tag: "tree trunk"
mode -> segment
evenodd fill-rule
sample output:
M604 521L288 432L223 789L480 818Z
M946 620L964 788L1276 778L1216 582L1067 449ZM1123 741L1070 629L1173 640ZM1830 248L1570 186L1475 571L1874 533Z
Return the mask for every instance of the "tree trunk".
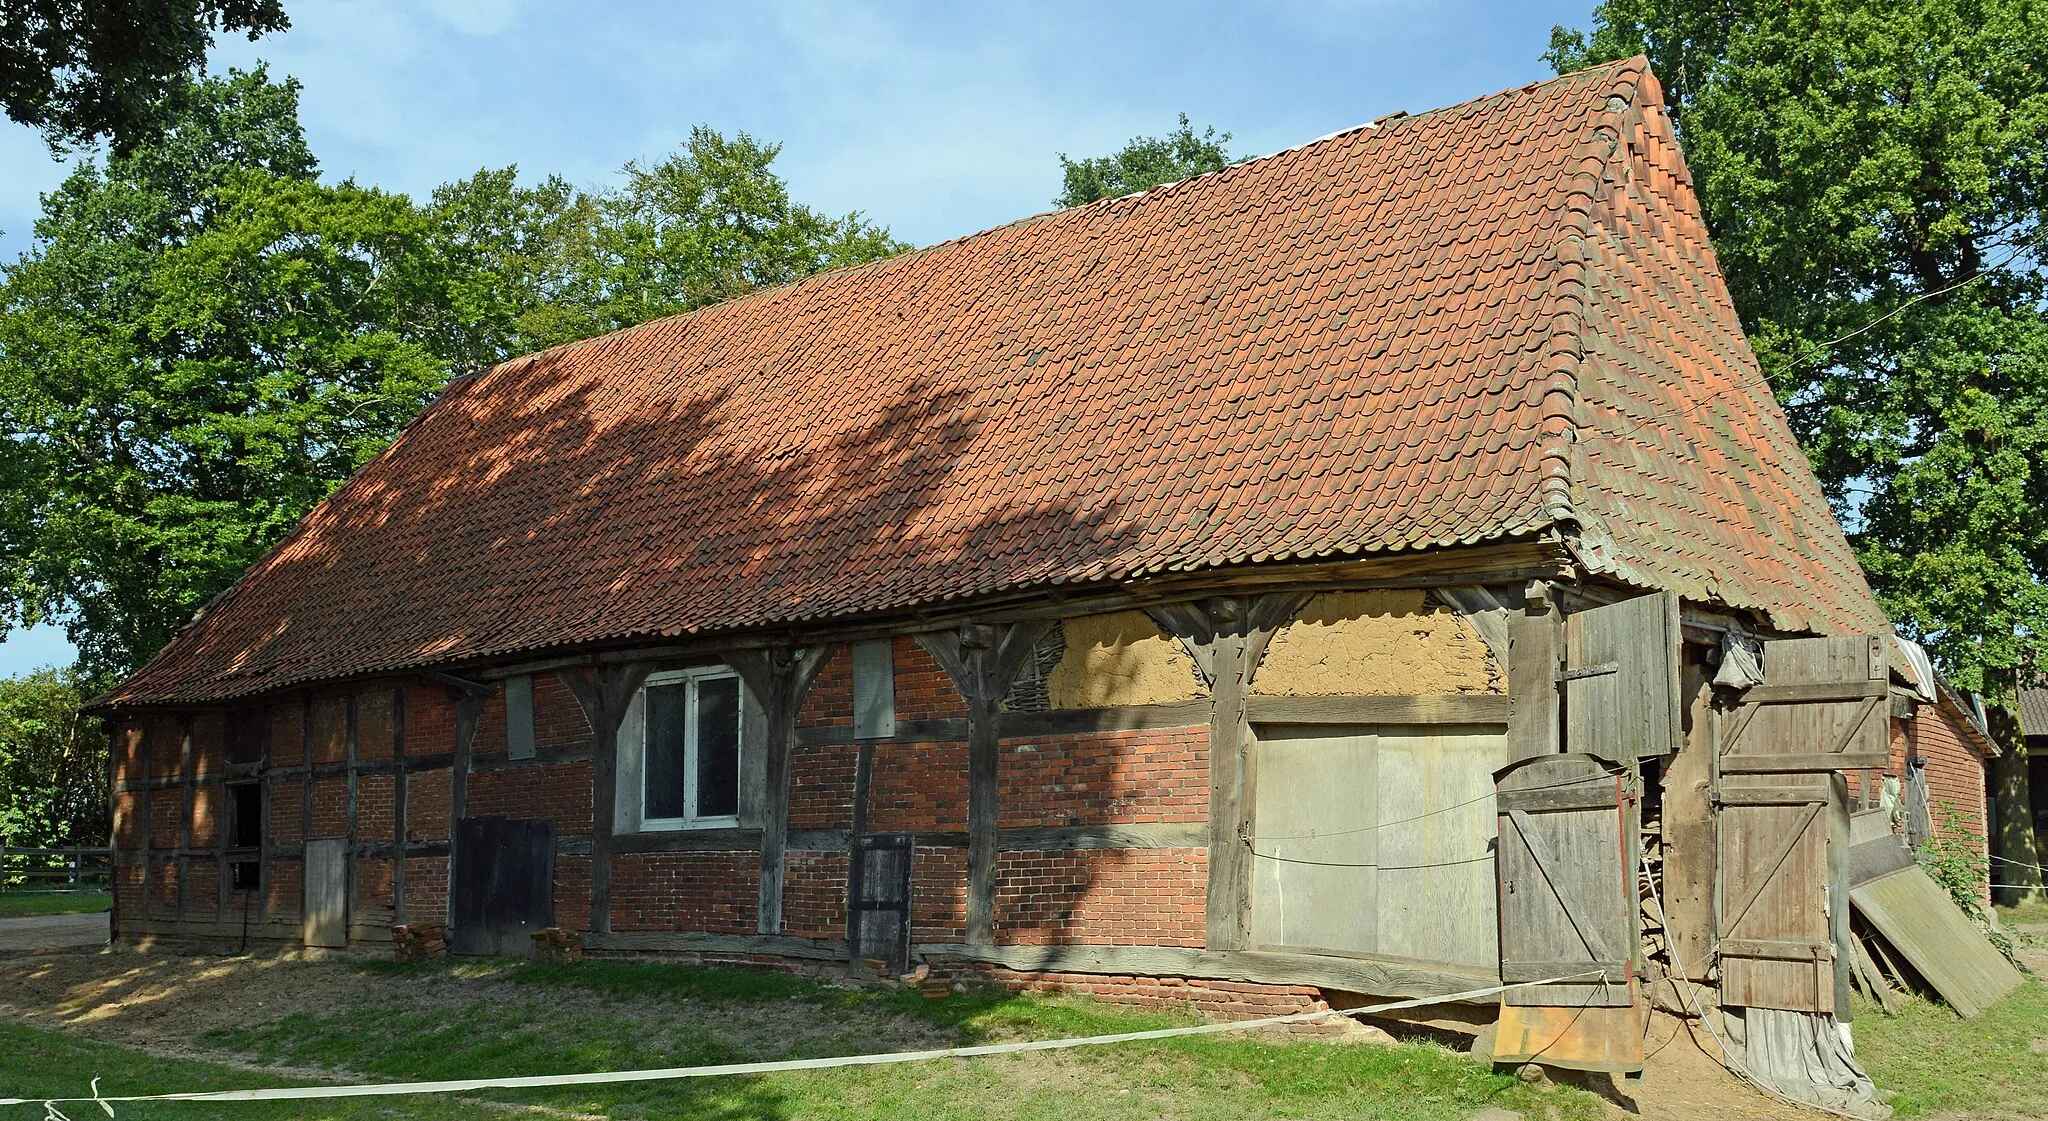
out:
M1992 882L2005 886L1994 889L1994 900L2005 907L2044 898L2029 779L2029 766L2025 736L2013 712L2003 708L1993 708L1988 711L1991 734L2002 750L2000 756L1992 762L1992 795L1996 805L1997 834L1993 841L1993 854L2000 859L1993 867Z

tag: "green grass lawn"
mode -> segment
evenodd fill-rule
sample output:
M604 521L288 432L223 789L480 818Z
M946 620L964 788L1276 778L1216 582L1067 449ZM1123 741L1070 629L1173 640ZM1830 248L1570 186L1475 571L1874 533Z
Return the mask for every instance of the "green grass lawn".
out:
M1891 1103L1899 1117L1954 1115L1990 1118L2033 1119L2048 1117L2048 985L2031 978L2015 993L1974 1020L1964 1020L1946 1007L1916 998L1906 1000L1899 1018L1885 1018L1874 1004L1858 997L1855 1024L1856 1055L1881 1088L1899 1094Z
M935 1002L903 991L852 991L772 973L637 963L590 962L568 967L501 966L533 999L480 1003L457 1013L373 1002L292 1015L270 1023L210 1032L196 1042L210 1050L252 1061L388 1081L621 1069L867 1051L890 1025L967 1041L1095 1034L1198 1022L1188 1013L1130 1013L1082 1000L974 992ZM490 1092L489 1100L623 1119L917 1118L922 1121L982 1118L1059 1121L1119 1118L1374 1118L1458 1121L1491 1105L1569 1121L1598 1117L1596 1098L1575 1089L1535 1090L1438 1046L1414 1044L1393 1047L1214 1035L1063 1052L863 1068L532 1092ZM201 1063L171 1061L35 1029L0 1024L0 1093L17 1096L78 1091L96 1073L106 1093L280 1084L276 1076ZM503 1105L389 1097L325 1105L168 1105L119 1109L119 1117L502 1118ZM684 1001L703 1013L687 1025L654 1030L603 1011L611 996ZM746 1007L810 1026L792 1047L721 1029L720 1010ZM460 970L469 966L365 966L377 972Z
M41 890L18 890L0 893L0 918L101 912L111 908L111 895L104 891L61 892Z
M2033 901L2014 907L1995 907L2001 923L2009 927L2015 924L2048 924L2048 901Z

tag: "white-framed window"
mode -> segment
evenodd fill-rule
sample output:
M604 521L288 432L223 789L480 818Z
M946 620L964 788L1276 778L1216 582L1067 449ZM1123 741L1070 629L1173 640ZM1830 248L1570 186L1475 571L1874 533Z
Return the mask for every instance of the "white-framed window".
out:
M639 721L637 804L639 830L733 827L739 824L741 794L744 692L738 675L721 666L651 674L638 697Z

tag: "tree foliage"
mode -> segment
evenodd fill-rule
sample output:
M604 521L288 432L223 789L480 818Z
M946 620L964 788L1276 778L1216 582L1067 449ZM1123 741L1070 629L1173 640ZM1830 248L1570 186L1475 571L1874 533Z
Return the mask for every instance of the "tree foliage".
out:
M202 603L226 587L303 513L391 440L447 378L529 350L666 315L901 248L857 215L828 219L794 202L770 168L776 148L700 127L683 150L656 164L627 166L622 187L582 193L555 179L522 187L514 169L485 170L420 202L349 181L323 182L297 123L297 87L259 72L194 81L169 127L126 152L84 163L46 200L33 245L0 282L0 422L11 451L0 471L0 627L52 619L64 623L88 673L115 675L149 658Z
M189 88L184 76L202 63L217 34L243 32L253 39L290 26L279 0L38 0L8 0L0 6L0 103L12 120L40 129L53 145L87 142L110 135L123 150L162 120L171 99Z
M2048 662L2048 295L2040 254L2048 192L2048 10L2032 0L1803 0L1774 4L1697 0L1607 0L1595 7L1590 33L1557 28L1548 57L1561 71L1642 52L1659 75L1700 195L1715 249L1751 341L1887 610L1962 686L2009 693L2018 667Z
M1072 160L1064 153L1057 154L1063 171L1063 191L1053 202L1063 208L1078 206L1104 198L1119 197L1224 168L1237 161L1223 147L1233 138L1208 126L1199 136L1194 131L1186 114L1179 115L1177 128L1163 137L1136 137L1113 155Z
M83 681L71 671L45 669L22 677L0 680L0 845L25 847L104 846L109 831L105 783L108 763L106 737L86 726L78 711L87 691Z

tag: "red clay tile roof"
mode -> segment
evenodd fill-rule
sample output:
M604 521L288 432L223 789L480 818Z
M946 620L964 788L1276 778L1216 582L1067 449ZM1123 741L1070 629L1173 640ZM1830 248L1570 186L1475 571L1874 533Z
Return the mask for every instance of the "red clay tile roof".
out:
M108 701L135 704L216 699L318 680L561 647L893 611L1039 586L1107 583L1155 573L1471 543L1578 528L1591 565L1639 584L1765 612L1785 630L1889 630L1755 363L1720 279L1653 79L1638 59L1355 130L1169 187L1050 215L521 359L457 384Z

